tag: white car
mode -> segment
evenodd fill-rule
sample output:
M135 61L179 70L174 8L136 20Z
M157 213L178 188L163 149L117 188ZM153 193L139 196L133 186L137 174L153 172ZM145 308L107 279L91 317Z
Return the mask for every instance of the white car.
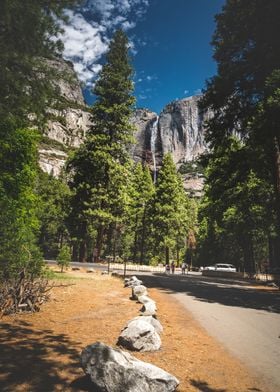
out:
M215 264L215 270L217 271L232 272L236 272L236 267L234 265L230 264L226 264L218 263L220 264Z
M205 266L203 270L210 270L215 271L216 270L215 265L211 266Z
M235 266L231 264L217 263L217 264L210 266L208 266L204 267L204 270L216 271L231 272L236 272L236 268Z

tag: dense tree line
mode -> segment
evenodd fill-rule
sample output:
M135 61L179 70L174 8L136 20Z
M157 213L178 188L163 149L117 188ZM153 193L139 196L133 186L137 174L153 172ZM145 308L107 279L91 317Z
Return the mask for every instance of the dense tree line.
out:
M68 170L70 177L69 185L72 192L70 203L71 209L68 226L73 250L73 258L82 261L100 259L100 256L111 255L114 259L116 255L142 263L148 263L153 256L158 256L162 252L165 256L160 259L169 263L169 252L176 247L179 261L179 250L185 247L184 239L187 235L190 210L187 205L187 199L171 156L165 156L155 189L148 168L139 164L134 166L129 155L129 150L133 140L134 128L131 123L132 112L134 103L132 76L132 69L129 58L127 36L121 31L117 31L112 39L107 56L107 61L104 66L94 88L96 100L91 110L93 124L87 135L86 141L68 162Z
M63 18L63 8L74 5L77 1L67 0L61 2L30 0L23 2L16 0L9 1L3 0L0 5L0 65L1 69L0 80L1 87L0 108L0 222L0 247L1 277L8 278L23 270L36 276L42 272L43 258L58 258L61 263L68 263L70 249L73 258L83 261L108 255L125 257L140 263L149 263L152 257L158 255L157 246L168 246L171 252L175 245L184 247L185 230L169 230L160 238L154 219L159 194L155 189L148 167L133 164L129 155L134 129L130 121L134 104L132 76L133 72L128 54L128 40L122 31L116 32L111 42L106 61L94 89L97 99L91 110L93 125L89 131L85 142L69 159L66 172L58 179L41 172L38 167L38 146L41 136L39 130L49 115L49 109L61 103L57 80L66 77L51 67L49 61L61 55L62 43L53 39L60 31L59 18ZM182 196L175 168L168 159L174 173L174 183L178 189L176 202L168 201L173 206L164 219L174 222L173 213L178 214L176 203ZM162 170L169 170L165 164Z
M187 197L180 177L170 155L165 156L154 185L149 168L141 163L133 164L129 155L134 129L130 121L134 105L132 76L133 72L129 57L127 37L122 31L117 31L112 39L104 66L94 88L96 100L91 110L93 125L89 130L84 144L70 156L65 172L61 178L56 179L40 172L37 166L37 146L40 136L36 130L46 117L46 109L57 103L59 93L54 81L61 76L48 66L47 60L61 55L61 43L52 39L60 30L57 18L63 17L63 7L73 5L75 1L4 1L0 5L0 83L1 87L0 106L0 252L1 276L9 276L26 267L35 275L41 272L42 256L54 258L58 257L61 263L68 263L71 249L73 259L83 261L102 258L109 255L142 263L168 262L172 259L181 262L187 249L187 244L197 231L196 214L196 202ZM280 4L278 0L228 0L218 17L216 31L213 38L214 54L218 67L217 75L210 79L201 102L202 111L211 108L213 115L207 125L207 139L211 152L201 159L206 175L205 193L199 207L199 224L196 259L199 264L227 261L253 273L258 265L264 265L268 259L271 267L280 267L280 50L278 43Z
M212 151L204 160L207 170L206 190L200 213L200 238L199 261L230 261L253 273L258 265L266 265L268 259L271 267L280 266L280 131L279 123L280 113L280 50L278 39L280 28L278 17L280 10L279 0L256 0L252 1L228 0L220 14L216 17L217 27L213 38L214 56L218 66L217 75L208 81L201 108L211 108L214 114L208 125L207 138Z
M38 213L39 198L35 191L37 175L37 145L39 138L36 128L43 120L46 109L56 95L55 85L51 82L56 76L53 71L49 68L45 59L50 59L60 55L62 47L61 42L52 39L60 32L58 18L63 18L63 8L75 3L71 0L54 1L28 0L23 2L19 0L3 0L0 4L0 81L1 88L0 101L0 212L0 276L9 277L23 268L30 271L34 274L40 273L42 256L38 247L38 239L40 224Z

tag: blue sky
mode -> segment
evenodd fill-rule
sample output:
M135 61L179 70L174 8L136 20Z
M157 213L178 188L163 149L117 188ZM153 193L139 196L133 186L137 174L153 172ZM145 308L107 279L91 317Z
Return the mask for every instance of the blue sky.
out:
M88 91L98 76L109 41L115 29L121 27L126 31L132 46L132 59L135 72L135 93L137 100L137 107L145 107L159 113L166 104L174 100L197 94L205 85L205 80L215 74L216 66L212 58L211 38L215 28L214 15L220 11L225 0L87 0L82 8L74 11L68 11L71 26L64 26L66 32L62 38L65 44L65 57L74 62L74 66L81 80L89 88L84 95L89 104L93 100L89 95Z

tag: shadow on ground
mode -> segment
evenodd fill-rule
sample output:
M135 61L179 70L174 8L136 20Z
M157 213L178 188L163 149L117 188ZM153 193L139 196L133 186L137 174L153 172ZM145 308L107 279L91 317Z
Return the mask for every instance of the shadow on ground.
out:
M83 374L79 361L80 355L80 348L64 334L55 334L50 330L33 330L32 325L27 322L18 320L8 323L8 322L0 324L0 392L7 392L16 391L18 390L31 392L78 391L97 391L86 377L81 377ZM69 379L73 380L73 377L77 379L69 385Z
M183 275L185 276L177 275L154 274L153 276L142 275L141 279L148 288L157 288L171 294L174 293L184 293L191 296L200 301L211 303L217 303L228 306L232 306L262 310L276 313L280 313L280 291L265 291L259 289L253 285L248 289L249 283L247 282L236 282L224 280L217 280L206 278L202 276Z
M196 388L197 388L198 391L205 392L226 392L226 389L218 389L210 387L208 383L203 381L194 380L190 380L190 384Z

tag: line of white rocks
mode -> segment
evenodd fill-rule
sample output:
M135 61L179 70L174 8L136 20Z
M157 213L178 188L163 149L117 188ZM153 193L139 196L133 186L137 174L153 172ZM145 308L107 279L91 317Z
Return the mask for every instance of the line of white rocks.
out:
M179 384L177 378L160 368L149 363L138 360L130 354L119 349L115 349L101 342L97 342L88 346L82 351L81 358L82 367L86 375L89 375L95 387L104 392L174 392ZM133 276L130 278L125 279L125 287L130 287L132 291L131 299L136 300L144 306L140 309L141 315L136 317L129 321L121 332L117 344L132 351L156 351L160 349L161 345L161 341L160 334L163 330L161 323L157 320L156 315L157 310L155 302L148 295L147 289L137 277Z

